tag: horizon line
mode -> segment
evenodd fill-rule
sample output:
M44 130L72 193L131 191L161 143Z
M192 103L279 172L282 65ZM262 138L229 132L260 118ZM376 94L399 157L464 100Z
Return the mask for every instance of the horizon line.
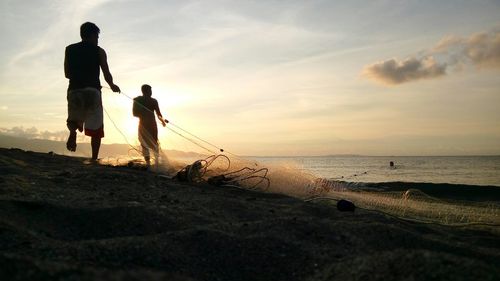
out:
M283 158L306 157L500 157L500 154L439 154L431 155L427 154L423 155L408 154L400 155L364 154L348 153L341 153L314 155L242 155L229 152L229 154L236 155L240 157L259 158ZM30 138L21 136L17 136L6 134L1 133L0 131L0 135L8 137L18 138L28 140L36 140L53 142L58 143L64 143L64 141L39 138ZM101 145L110 145L118 145L131 146L130 144L126 143L104 143ZM184 152L187 153L192 153L203 154L195 151L185 151L177 149L167 149L167 150ZM12 147L8 147L0 146L7 149L12 148L16 148L21 149L23 148L15 147L14 143ZM81 144L90 144L90 142L81 142Z

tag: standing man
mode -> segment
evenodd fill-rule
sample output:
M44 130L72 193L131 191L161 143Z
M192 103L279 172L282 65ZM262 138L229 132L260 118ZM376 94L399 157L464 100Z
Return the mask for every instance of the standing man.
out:
M147 166L150 166L150 154L149 149L153 150L155 157L155 163L157 168L159 164L159 154L158 133L155 115L165 128L168 121L163 117L156 99L152 98L152 89L150 85L145 84L141 86L142 95L133 99L133 115L139 118L139 126L138 131L139 139Z
M91 137L92 157L92 161L97 161L101 140L104 136L103 123L103 111L101 95L101 86L99 78L101 68L105 79L113 92L120 92L120 88L113 83L113 79L108 66L106 52L98 46L98 41L100 30L94 23L86 22L80 26L80 34L82 41L66 47L64 65L65 77L69 79L69 85L67 94L68 108L68 113L67 126L70 132L66 145L69 151L76 151L77 146L76 142L77 128L81 133L84 129L86 135Z

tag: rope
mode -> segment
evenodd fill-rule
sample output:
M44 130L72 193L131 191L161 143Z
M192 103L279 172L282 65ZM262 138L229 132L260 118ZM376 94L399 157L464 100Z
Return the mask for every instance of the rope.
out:
M135 151L140 155L144 154L140 151L134 146L129 142L127 137L123 132L117 125L111 117L107 110L103 106L104 111L108 118L111 122L115 128L122 136L125 141L130 148L128 152L128 156L132 158L131 154L130 156L130 151ZM158 151L159 154L163 153L162 149L161 148L160 143L161 142L157 141ZM152 137L148 132L144 132L148 134L149 139L152 139Z
M439 225L459 227L472 226L485 226L500 227L500 224L481 222L457 223L442 223L434 221L429 220L417 219L399 216L390 213L375 209L363 207L355 206L358 208L366 211L373 212L385 215L391 217L400 221L427 224ZM304 199L305 202L310 202L320 200L330 201L334 201L339 202L341 199L333 197L327 197L323 196L321 197L312 197Z
M267 177L268 169L264 168L258 170L246 167L239 170L219 175L222 176L221 186L243 188L237 184L254 178L261 179L257 183L247 188L252 190L258 187L262 182L266 181L266 190L270 185L270 181ZM356 206L357 208L385 215L403 222L412 222L416 223L440 225L460 227L477 225L475 226L481 226L500 227L500 224L481 222L459 223L442 223L428 220L416 219L394 215L380 210ZM179 172L185 171L188 181L197 181L202 180L207 171L209 166L221 155L212 155L205 159L195 161L193 164L186 167ZM177 125L164 119L174 127L221 152L225 152L237 158L247 160L223 149L191 133ZM203 149L215 154L214 151L206 147L193 139L182 134L171 128L166 127L171 131ZM140 153L139 151L128 142L126 136L118 127L112 119L106 109L103 109L114 126L120 133L130 147ZM302 200L305 202L310 202L318 200L339 201L340 199L332 197L311 197ZM368 170L360 174L354 174L340 179L348 179L359 175L368 173ZM120 93L134 102L133 98L122 92ZM153 113L150 109L139 103L137 103L145 109ZM228 161L228 171L230 164L230 159L224 156ZM261 176L256 174L261 172L265 174ZM259 164L255 163L256 167Z
M120 130L116 124L110 116L106 109L103 106L104 111L106 114L108 118L111 122L115 128L122 136L126 142L131 148L131 149L136 151L141 154L143 153L139 151L139 150L129 143L127 138L124 133Z
M242 189L242 184L253 179L259 179L254 184L246 185L246 189L254 190L261 186L261 190L267 190L270 185L270 180L267 178L268 168L255 169L247 167L234 171L226 173L223 172L228 171L231 165L231 160L225 155L220 154L218 155L212 155L204 159L198 160L180 170L174 178L180 181L193 182L197 183L202 182L217 186L236 186ZM228 163L227 167L219 174L211 177L205 178L209 168L220 156L226 159ZM265 182L264 186L261 185Z
M205 140L190 132L171 122L164 118L164 121L185 133L212 147L217 149L218 151L227 153L234 157L247 162L253 162L254 166L258 166L258 163L254 162L232 153ZM172 129L173 128L165 127L168 129L178 135L182 137L203 149L208 151L213 154L217 154L215 152L202 145L198 142ZM154 114L154 112L142 104L137 102L131 97L122 91L121 94L140 106L146 110ZM103 86L103 88L111 89L110 87Z
M194 144L204 149L213 154L215 154L215 152L211 150L200 144L194 140L185 136L173 129L168 127L166 127L167 129L180 136L184 138Z

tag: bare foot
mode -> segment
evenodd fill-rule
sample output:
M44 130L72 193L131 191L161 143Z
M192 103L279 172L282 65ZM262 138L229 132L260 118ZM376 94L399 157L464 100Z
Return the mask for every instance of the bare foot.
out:
M100 164L100 160L99 159L95 159L91 158L92 159L87 159L82 162L86 165L98 165Z
M73 152L76 151L77 144L76 143L76 131L70 131L70 134L67 141L66 145L68 150Z

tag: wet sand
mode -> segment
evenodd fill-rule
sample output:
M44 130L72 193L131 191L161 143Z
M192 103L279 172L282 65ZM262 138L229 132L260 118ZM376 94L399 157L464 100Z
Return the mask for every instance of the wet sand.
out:
M470 280L500 280L500 236L498 228L481 226L456 227L409 222L374 212L358 209L354 212L339 212L331 202L307 202L283 195L201 184L180 183L140 169L86 164L85 159L45 153L28 152L16 149L0 149L0 280Z

